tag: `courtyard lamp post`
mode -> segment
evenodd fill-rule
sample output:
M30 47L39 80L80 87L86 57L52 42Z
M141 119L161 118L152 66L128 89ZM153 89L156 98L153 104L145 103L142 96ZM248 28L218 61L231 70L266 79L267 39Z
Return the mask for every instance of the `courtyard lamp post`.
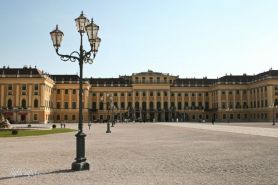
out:
M117 115L117 108L114 104L113 102L112 109L112 127L116 126L115 125L115 111L116 113L116 117Z
M113 99L113 95L111 94L107 94L108 99L109 97L109 104L108 115L110 114L109 111L109 109L111 113L112 114L112 108L114 106ZM107 120L107 129L106 133L111 133L110 125L111 124L109 123L113 121L112 117L114 115L112 115L111 115L110 119L110 120L111 121ZM101 99L101 103L102 102L104 101L104 97L102 95ZM108 104L108 103L102 103L108 105L106 104Z
M228 123L230 123L230 113L231 109L228 107L226 110L228 119L227 120Z
M275 110L277 107L276 103L274 101L271 107L273 108L273 124L271 125L275 126Z
M92 19L91 23L84 15L81 11L81 15L75 19L77 29L80 35L80 46L79 51L74 51L68 55L60 54L59 51L63 37L63 32L59 30L58 25L56 27L51 33L50 31L51 38L55 49L58 56L60 56L61 60L75 62L76 60L79 64L80 69L79 88L79 116L78 133L74 136L76 136L76 156L75 160L72 164L72 170L77 171L85 170L89 170L89 164L86 160L85 153L85 139L86 135L83 131L83 122L82 101L82 97L83 91L82 87L83 81L83 64L85 63L92 64L98 50L101 39L97 36L99 28L99 26L94 23ZM87 34L90 45L90 51L85 51L83 48L83 36L86 32Z

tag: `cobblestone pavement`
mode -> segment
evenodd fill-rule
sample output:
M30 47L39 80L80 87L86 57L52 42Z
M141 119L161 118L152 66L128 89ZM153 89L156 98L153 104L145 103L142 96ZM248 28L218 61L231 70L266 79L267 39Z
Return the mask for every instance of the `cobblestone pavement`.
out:
M196 185L221 185L225 184L244 185L277 185L278 179L278 137L269 137L231 132L210 130L199 128L180 127L146 123L142 124L116 124L111 134L106 134L106 124L93 124L90 131L85 124L86 140L86 156L91 165L91 171L71 172L70 167L75 155L75 140L74 133L68 133L18 138L0 138L0 181L0 185L21 184L39 184L54 185L58 184L99 185L117 184L122 185L145 185L162 184L172 185L177 184ZM243 128L235 126L236 130ZM71 127L78 127L74 123Z

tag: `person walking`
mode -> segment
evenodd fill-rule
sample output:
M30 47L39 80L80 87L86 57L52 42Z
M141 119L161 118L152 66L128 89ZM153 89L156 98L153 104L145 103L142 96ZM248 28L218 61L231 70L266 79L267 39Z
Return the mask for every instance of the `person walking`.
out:
M90 130L91 124L91 122L88 123L89 130Z

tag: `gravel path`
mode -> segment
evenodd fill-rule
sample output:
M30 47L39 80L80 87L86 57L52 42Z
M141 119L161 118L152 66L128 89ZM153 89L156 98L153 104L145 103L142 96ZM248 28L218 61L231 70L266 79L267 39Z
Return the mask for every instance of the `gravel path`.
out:
M157 123L157 124L169 126L182 127L189 128L202 129L214 131L231 132L233 133L246 134L261 136L274 137L278 137L278 129L275 128L277 127L269 128L254 127L243 125L245 126L225 125L218 125L206 124L186 123Z
M74 133L69 133L41 136L18 138L0 138L0 181L0 185L21 184L39 184L54 185L58 184L99 185L117 184L122 185L143 185L162 184L173 185L178 184L195 185L221 185L225 184L246 185L277 185L278 179L278 139L274 137L268 137L246 134L241 134L230 132L222 132L210 130L145 123L147 124L118 124L113 128L111 134L106 134L106 124L94 124L90 131L85 126L86 138L86 156L91 164L91 171L71 172L70 167L75 155L75 140ZM75 124L70 127L77 127Z

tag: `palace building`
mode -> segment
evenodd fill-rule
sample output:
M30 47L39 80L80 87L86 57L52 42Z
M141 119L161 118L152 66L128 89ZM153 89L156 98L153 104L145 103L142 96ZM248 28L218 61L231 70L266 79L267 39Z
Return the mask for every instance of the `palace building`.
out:
M122 121L126 120L133 121L159 121L163 122L180 121L184 122L189 121L199 121L203 120L210 121L214 118L216 122L231 122L272 121L278 117L276 113L276 101L278 103L278 70L271 70L255 75L226 75L220 78L215 79L201 78L181 78L165 73L155 72L148 70L147 72L135 73L129 76L120 76L117 78L85 78L83 85L83 118L84 122L105 122L113 115L117 120ZM15 68L4 67L0 69L0 112L13 123L30 123L67 122L77 123L79 119L79 101L78 97L79 91L79 79L78 75L54 75L48 74L36 68L31 67ZM110 103L114 104L113 114L110 108Z

